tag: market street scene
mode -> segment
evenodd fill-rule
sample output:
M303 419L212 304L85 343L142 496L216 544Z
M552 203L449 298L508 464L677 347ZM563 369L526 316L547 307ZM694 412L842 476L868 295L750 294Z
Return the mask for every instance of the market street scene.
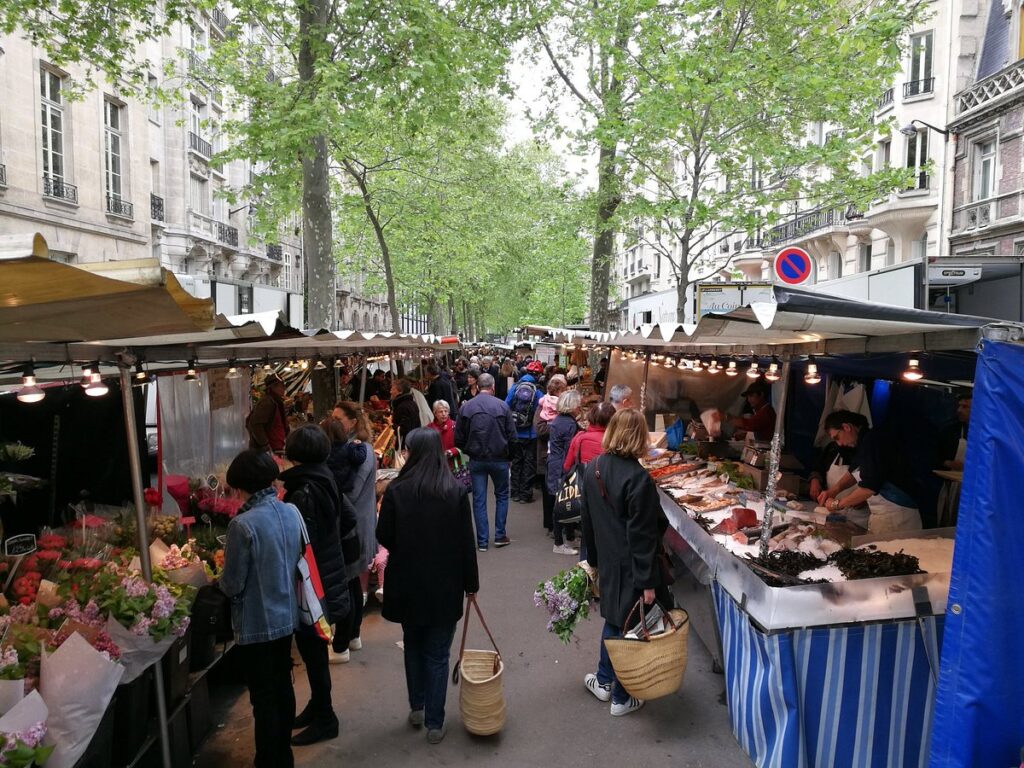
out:
M1024 452L1024 3L996 0L236 0L3 0L0 24L0 768L172 768L454 765L591 767L641 763L706 768L1024 768L1019 538Z

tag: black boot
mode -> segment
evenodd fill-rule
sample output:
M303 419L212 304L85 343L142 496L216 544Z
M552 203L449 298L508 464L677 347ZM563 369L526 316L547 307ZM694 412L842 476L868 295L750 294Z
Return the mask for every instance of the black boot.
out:
M310 725L291 739L292 746L307 746L321 741L330 740L338 737L339 733L339 722L336 716L332 714L330 719L322 718L315 719Z
M292 730L302 729L311 725L314 721L316 717L316 712L311 701L306 706L300 714L295 719L292 726Z

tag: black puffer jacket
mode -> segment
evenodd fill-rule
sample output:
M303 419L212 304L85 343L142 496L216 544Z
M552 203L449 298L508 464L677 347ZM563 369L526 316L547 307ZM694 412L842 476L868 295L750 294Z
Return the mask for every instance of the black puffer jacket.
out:
M405 439L412 430L420 427L420 418L419 409L412 394L408 393L397 396L391 403L392 422L404 446Z
M331 623L339 623L349 614L351 607L341 539L355 530L356 518L351 504L343 504L331 472L324 463L298 465L280 474L286 490L285 501L295 505L304 518L324 588L328 618Z

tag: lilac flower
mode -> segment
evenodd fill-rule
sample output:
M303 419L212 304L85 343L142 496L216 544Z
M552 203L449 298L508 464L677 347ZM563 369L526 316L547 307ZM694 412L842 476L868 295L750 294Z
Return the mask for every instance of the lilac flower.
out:
M137 598L146 596L149 591L149 585L141 578L129 576L122 577L121 585L124 589L126 594L129 598Z
M19 739L27 746L31 748L38 747L42 743L47 731L46 725L42 722L38 722L32 726L18 733L12 735L15 739Z
M138 636L144 636L148 634L151 628L156 622L155 620L144 615L140 614L130 629L131 633Z
M176 606L176 600L166 587L161 585L156 587L156 601L152 609L152 617L157 620L169 618L173 613Z
M0 668L4 668L18 665L19 659L17 651L13 646L9 646L0 653Z

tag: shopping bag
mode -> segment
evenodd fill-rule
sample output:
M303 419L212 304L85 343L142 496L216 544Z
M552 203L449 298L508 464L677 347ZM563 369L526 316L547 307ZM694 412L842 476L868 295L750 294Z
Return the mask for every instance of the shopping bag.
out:
M454 458L453 474L458 483L467 490L472 490L472 480L468 464L462 453L458 452Z
M580 484L585 464L581 460L582 444L580 442L577 454L576 461L563 481L562 487L556 496L553 513L555 522L563 525L577 523L581 521L582 503L580 489Z
M304 548L302 556L297 563L298 577L298 599L301 629L311 632L317 637L325 642L331 642L333 638L333 630L326 617L323 605L325 593L312 547L304 521L299 515Z
M485 736L497 733L504 727L506 715L503 681L504 666L500 652L484 620L475 596L471 594L467 598L458 663L453 673L453 683L457 685L461 682L459 703L462 720L466 730L475 735ZM475 610L495 650L469 650L465 649L471 606Z

